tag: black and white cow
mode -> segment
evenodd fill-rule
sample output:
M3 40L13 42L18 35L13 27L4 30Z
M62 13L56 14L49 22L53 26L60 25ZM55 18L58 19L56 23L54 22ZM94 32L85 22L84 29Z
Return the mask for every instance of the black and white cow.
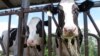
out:
M43 37L42 32L42 26L43 28L42 24L42 20L41 19L37 17L33 17L30 21L27 26L27 30L26 31L28 32L27 36L28 34L27 41L25 41L26 43L25 42L24 47L25 49L27 45L28 46L35 47L38 53L41 53L41 50L42 46L41 48L42 43L46 44L44 43L46 43L45 37L46 37L45 31L43 29L44 33L44 37ZM14 52L15 41L16 39L17 28L12 28L10 31L9 45L10 50L9 48L10 53L11 52ZM8 31L4 31L2 34L2 39L5 51L8 49L6 49L7 47L7 41L8 35ZM46 21L44 21L44 24L47 25ZM43 42L43 38L44 38L44 42ZM26 51L28 50L24 51L24 52L28 52ZM30 53L34 54L32 52ZM33 50L32 48L31 52L32 50Z
M52 15L59 13L61 13L61 17L60 20L62 19L63 20L64 19L63 23L64 22L62 25L58 25L63 29L61 31L62 33L61 36L57 27L57 35L60 35L62 41L61 46L62 44L62 56L80 56L79 48L82 42L82 37L83 37L80 29L77 24L76 20L78 19L78 13L80 12L87 11L93 6L93 2L89 1L86 1L79 5L76 4L74 0L61 0L58 6L56 7L57 6L52 6L50 5L45 7L45 10L47 10L47 14L52 17ZM60 52L59 49L60 51L60 47L59 44L60 46L59 38L56 38L56 52L57 56L60 56ZM62 22L58 22L60 23Z

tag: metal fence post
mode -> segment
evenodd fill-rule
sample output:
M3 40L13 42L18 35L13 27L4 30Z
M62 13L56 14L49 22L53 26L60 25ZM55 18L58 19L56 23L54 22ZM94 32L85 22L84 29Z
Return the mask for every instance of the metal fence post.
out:
M89 56L89 53L88 48L89 50L88 45L88 25L87 21L88 23L87 18L86 12L82 13L84 14L84 37L85 49L85 56Z
M52 30L51 27L51 18L52 17L48 16L48 56L52 56L52 41L51 30Z
M11 13L9 16L8 27L8 34L7 43L7 47L6 56L9 56L9 43L10 33L11 21Z

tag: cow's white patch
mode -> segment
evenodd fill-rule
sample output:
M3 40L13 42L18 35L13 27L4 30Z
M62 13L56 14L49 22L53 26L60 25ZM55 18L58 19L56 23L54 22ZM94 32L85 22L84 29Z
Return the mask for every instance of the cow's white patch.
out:
M52 17L52 13L49 11L47 11L47 15Z
M31 19L28 25L29 27L29 33L30 31L29 36L27 42L28 47L30 45L35 46L36 44L40 44L41 37L40 39L39 34L36 33L36 29L37 31L36 27L40 20L40 18L35 17ZM33 42L32 43L32 41L33 41Z
M64 2L59 4L63 7L63 9L65 17L65 21L64 19L65 23L65 26L69 28L71 28L71 26L74 26L74 19L73 21L74 17L73 19L72 8L73 4L76 4L74 3Z

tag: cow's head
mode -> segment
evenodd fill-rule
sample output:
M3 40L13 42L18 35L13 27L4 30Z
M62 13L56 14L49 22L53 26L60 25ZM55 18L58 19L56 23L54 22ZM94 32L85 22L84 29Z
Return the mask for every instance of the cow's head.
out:
M64 20L64 24L62 30L63 31L62 35L65 37L71 37L77 35L78 35L78 30L75 20L77 20L78 13L78 9L79 9L77 5L76 5L74 1L72 1L62 0L59 5L59 8L61 12L62 10Z
M78 26L77 25L78 13L81 12L89 10L93 5L94 4L90 1L86 1L79 5L76 4L74 0L61 0L58 6L56 7L48 5L50 6L48 7L44 7L47 8L46 10L48 10L49 7L49 9L51 10L47 11L47 13L50 17L51 15L52 17L52 13L53 14L61 13L62 15L60 19L64 19L64 23L62 29L63 33L62 31L62 36L67 37L77 36L78 34ZM88 6L87 7L87 5L88 5ZM51 14L50 15L50 13L51 13Z
M43 28L44 36L43 37L42 31L42 27L43 27L42 24L42 20L40 19L41 18L33 17L30 21L28 25L29 29L28 33L29 31L27 42L27 46L38 46L42 44L43 43L43 39L44 37L44 45L46 41L45 39L45 35L46 37L45 32ZM44 25L47 25L47 21L44 21Z

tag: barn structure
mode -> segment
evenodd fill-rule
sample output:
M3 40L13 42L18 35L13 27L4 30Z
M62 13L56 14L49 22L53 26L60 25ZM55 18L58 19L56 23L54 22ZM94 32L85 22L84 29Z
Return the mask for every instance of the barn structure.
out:
M23 44L22 46L23 43L22 30L25 25L26 27L28 13L33 12L42 12L42 20L44 20L44 12L43 7L38 7L30 8L29 6L33 5L31 6L33 6L41 4L48 4L57 3L61 0L15 0L17 1L13 0L0 0L0 10L9 9L11 10L7 11L0 12L0 16L9 15L9 19L8 24L9 22L8 27L8 32L9 32L11 24L11 15L16 14L19 16L18 26L17 37L17 47L15 48L19 48L17 50L17 56L22 56L23 50ZM82 13L84 14L84 36L85 50L85 56L89 56L89 54L88 49L89 49L87 45L88 45L88 36L92 36L97 39L98 46L98 50L97 53L98 51L98 56L100 56L100 52L99 54L100 50L100 32L97 26L94 21L94 20L88 10L87 12ZM51 49L52 51L51 44L52 46L51 37L52 37L51 30L51 17L48 17L49 22L48 25L49 23L48 38L49 38L48 43L48 56L52 56L52 52ZM88 33L88 26L87 28L88 24L87 18L88 20L87 15L95 28L98 34L98 36L91 33ZM100 1L95 1L93 7L92 8L96 7L100 7ZM17 8L15 7L19 7L21 8L17 10L11 9L13 8ZM7 52L6 56L9 56L9 50L5 51ZM44 52L43 50L43 55L40 56L44 56ZM0 40L0 42L2 46L3 47L2 43L1 42ZM41 24L44 26L44 23ZM9 47L6 48L9 49ZM9 34L8 35L9 37ZM9 42L8 43L9 45Z

